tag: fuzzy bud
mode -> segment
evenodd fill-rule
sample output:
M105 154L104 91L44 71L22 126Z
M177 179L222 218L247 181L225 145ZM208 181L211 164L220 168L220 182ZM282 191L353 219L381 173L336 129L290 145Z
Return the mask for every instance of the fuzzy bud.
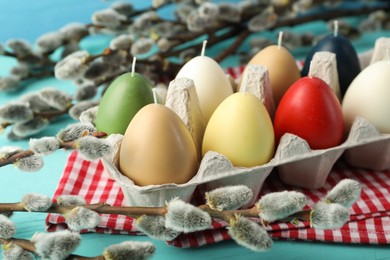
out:
M12 39L7 42L8 47L10 47L18 57L24 57L28 55L32 54L32 47L30 43L22 39Z
M26 137L31 136L40 132L46 128L49 124L49 120L41 117L36 117L26 122L16 123L13 126L13 132L18 136L23 138Z
M77 101L81 101L91 99L95 96L97 92L97 88L95 86L91 85L86 85L79 87L74 95L74 99Z
M57 138L64 142L66 142L73 141L86 135L88 135L96 131L96 128L90 123L75 123L69 125L64 129L63 129L57 134Z
M81 206L77 206L65 214L64 215L65 221L68 226L69 229L75 231L79 231L83 229L88 229L97 227L100 224L101 220L100 215L94 211L88 209Z
M102 158L111 154L113 149L111 145L107 140L101 139L91 136L85 136L85 137L78 139L76 142L77 149L83 157L87 160L94 160Z
M60 231L52 233L37 233L32 237L31 241L35 244L36 252L38 255L44 259L65 259L79 246L81 239L80 234L66 230L62 230L64 231Z
M328 193L325 198L327 202L333 203L337 203L347 208L349 208L360 198L361 190L362 189L361 184L357 181L350 179L343 179L331 190Z
M249 22L248 25L248 29L253 32L263 31L273 26L276 22L278 17L277 15L272 8L265 10L258 15L254 16Z
M41 155L41 156L50 154L59 149L60 147L60 143L58 139L54 137L44 137L37 139L31 138L29 144L29 148L37 155Z
M11 131L8 132L7 137L8 139L12 141L16 141L24 139L23 137L20 137L15 134L11 128Z
M21 103L9 103L0 107L0 118L4 121L11 122L9 123L23 122L27 121L33 118L33 112L28 106L28 105Z
M37 46L39 47L42 53L50 53L52 52L61 46L63 42L63 37L61 33L59 32L49 32L40 36L36 41Z
M79 118L80 122L85 123L89 123L94 125L95 123L96 118L98 110L98 106L95 106L91 108L86 110L81 113Z
M149 242L130 241L126 241L119 244L109 246L109 247L104 250L103 255L104 259L109 260L118 260L137 259L141 260L142 259L146 259L154 253L156 249L154 245Z
M81 77L88 68L87 64L86 60L87 61L90 56L88 52L84 51L77 51L67 56L62 60L56 64L54 69L55 71L55 76L57 79L64 80L73 80Z
M219 14L219 8L218 4L213 3L209 2L204 2L206 3L202 3L199 8L198 11L201 17L202 16L206 16L217 17Z
M160 38L157 42L157 46L161 52L164 52L169 50L169 49L172 45L170 41L166 38Z
M23 249L23 248L12 242L5 244L2 245L2 252L3 250L2 259L5 260L34 260L35 258L31 253Z
M272 246L273 242L271 238L265 229L264 229L258 224L254 222L247 218L240 216L236 215L235 218L231 219L230 223L230 227L228 227L228 232L231 237L240 245L250 249L257 252L261 251L265 251L269 250Z
M50 198L50 197L43 195L31 193L27 194L25 194L22 199L21 202L24 206L25 210L29 211L30 212L40 212L45 211L52 206L52 202Z
M49 87L41 90L40 90L39 94L41 99L43 99L46 103L55 108L62 111L68 109L71 105L72 100L71 96L66 93L55 88Z
M128 55L129 57L128 51L122 50L120 49L113 52L112 51L110 55L104 55L102 58L103 62L108 66L114 67L119 65L121 64L125 64L127 61Z
M111 40L110 45L110 49L115 50L129 50L134 41L134 36L129 34L122 34L118 36Z
M89 101L82 101L73 106L69 111L69 115L74 119L78 121L82 113L89 109L98 105L98 102L87 100ZM95 88L94 88L95 90L97 89Z
M218 4L219 8L219 12L218 19L225 21L232 22L240 22L241 20L241 14L242 10L239 5L237 5L234 3L224 2L222 2Z
M136 224L138 228L138 229L150 237L154 239L162 240L165 241L169 241L174 239L181 233L177 231L169 228L165 227L165 216L143 215L137 219Z
M103 76L107 71L108 70L107 66L108 65L103 62L99 61L94 61L96 62L91 63L89 67L85 72L84 74L84 78L88 80L93 80Z
M205 16L201 16L197 11L194 11L190 13L186 20L187 27L189 31L195 32L199 32L204 30L207 26L209 26L208 20Z
M86 204L86 201L84 197L80 195L61 195L56 198L57 204L62 205L82 205Z
M20 79L27 78L29 75L30 71L30 67L25 63L19 63L18 65L12 68L10 72L11 72L12 75Z
M9 92L11 92L19 90L21 87L20 80L18 77L14 76L10 76L6 77L0 77L0 91Z
M0 238L9 239L13 237L16 231L15 225L14 224L9 218L4 215L1 215L0 213Z
M13 164L16 168L22 171L29 172L34 172L38 171L42 168L44 164L43 159L39 156L37 156L33 155L28 157L22 158L20 159Z
M120 14L116 11L112 9L106 9L95 12L92 16L92 20L94 24L114 28L120 26L122 22L126 20L125 16Z
M241 207L249 202L253 196L253 193L251 189L244 185L237 185L235 186L228 186L215 189L205 194L206 200L207 205L211 208L219 211L226 210L232 210L237 209Z
M149 52L152 48L154 44L153 40L149 38L139 38L131 47L131 51L130 51L133 56L137 56L141 54L145 54Z
M1 147L0 148L0 159L4 159L8 158L13 155L19 152L23 151L24 150L20 147L14 146L3 146Z
M194 206L183 201L179 199L174 199L168 203L167 207L166 222L165 227L182 232L186 233L203 230L207 229L211 227L211 218L209 214Z
M29 108L34 112L38 112L47 111L53 110L53 107L52 107L43 100L40 95L39 92L31 92L33 93L28 93L22 96L20 99L22 102L26 102L27 103Z
M134 13L134 9L133 5L129 2L125 2L117 1L119 2L114 2L110 7L117 12L123 15L130 15Z
M340 204L334 203L329 204L324 202L318 202L312 210L310 220L310 225L315 228L320 229L335 229L340 228L349 220L350 216L349 210Z
M260 212L259 216L264 220L268 222L273 222L287 217L299 211L306 205L307 201L306 196L300 192L292 191L283 191L281 192L275 192L267 194L260 198L260 199L256 205L257 208Z
M79 40L85 36L86 35L88 35L88 31L85 24L79 23L70 23L61 28L59 31L63 36L64 39Z

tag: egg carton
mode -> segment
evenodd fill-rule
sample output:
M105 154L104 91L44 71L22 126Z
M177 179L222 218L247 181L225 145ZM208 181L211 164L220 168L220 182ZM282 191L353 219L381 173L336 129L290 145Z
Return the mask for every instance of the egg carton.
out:
M276 150L275 155L268 163L250 168L240 167L234 167L230 161L223 155L213 151L207 152L202 159L196 175L186 183L180 184L171 183L159 185L137 186L134 182L119 171L118 160L120 147L123 135L111 135L107 138L115 147L113 154L101 160L110 175L120 186L124 194L128 206L164 206L166 202L174 198L178 197L185 201L189 202L197 186L202 193L227 185L247 185L254 193L253 199L246 206L252 205L259 194L266 178L271 174L277 174L284 183L302 188L315 189L322 187L337 160L341 157L351 166L375 170L384 170L390 168L390 135L380 133L373 124L362 118L356 118L345 140L342 144L328 149L312 150L305 140L293 134L287 133L282 137ZM197 148L201 148L201 142L204 130L194 84L191 80L185 79L173 80L168 89L166 105L176 112L186 125L195 141ZM255 72L263 71L264 75L255 75L261 79L259 84L248 86L247 91L251 92L262 100L266 105L269 112L273 112L273 105L270 101L267 77L267 71L262 69L254 69ZM335 75L328 75L329 83L337 81ZM328 73L335 70L330 68L334 63L324 67ZM368 59L372 56L371 52L369 55L363 54L361 58ZM330 55L330 61L335 60Z
M170 184L138 186L130 179L121 173L118 166L118 156L123 135L110 135L108 139L115 148L113 154L103 159L102 161L106 169L114 180L119 184L124 194L127 205L136 206L161 206L173 198L178 197L185 201L189 202L197 186L202 186L202 191L209 191L222 186L231 185L246 185L254 192L253 200L246 205L252 205L258 196L265 180L272 172L277 172L284 183L296 186L313 189L322 187L333 166L343 154L350 165L379 170L390 168L390 161L387 155L390 148L390 135L383 135L369 122L362 118L357 118L353 125L347 138L341 145L327 149L311 150L308 144L304 139L292 134L284 134L276 150L275 156L268 163L250 168L234 167L227 157L212 151L206 153L202 159L196 175L185 184ZM182 89L190 93L195 93L191 90ZM189 107L188 112L195 111ZM187 122L191 125L191 121Z

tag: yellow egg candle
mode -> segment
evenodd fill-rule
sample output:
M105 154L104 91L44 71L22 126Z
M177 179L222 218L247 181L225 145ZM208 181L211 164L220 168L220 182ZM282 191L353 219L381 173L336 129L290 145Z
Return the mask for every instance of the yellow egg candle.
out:
M281 45L282 39L282 31L279 35L278 45L272 45L265 48L260 51L250 60L248 64L264 65L268 68L270 81L272 89L275 105L277 106L281 98L289 87L293 83L300 78L300 73L297 65L294 58L288 50Z
M195 86L199 101L200 107L206 125L210 117L218 105L227 97L233 93L232 87L225 73L219 64L211 58L204 55L206 41L204 43L201 55L194 58L189 61L181 68L176 77L177 78L187 78L194 81Z
M223 154L231 161L234 166L252 167L266 163L274 156L274 133L271 119L263 103L255 96L248 92L238 92L228 97L220 104L211 117L206 128L203 141L202 150L203 155L209 151L214 151Z
M171 183L182 184L188 181L196 174L198 167L197 151L193 140L189 132L182 121L177 114L165 106L160 104L150 104L143 107L134 117L130 123L124 135L120 150L119 165L119 169L121 173L130 178L135 184L140 186L166 184Z

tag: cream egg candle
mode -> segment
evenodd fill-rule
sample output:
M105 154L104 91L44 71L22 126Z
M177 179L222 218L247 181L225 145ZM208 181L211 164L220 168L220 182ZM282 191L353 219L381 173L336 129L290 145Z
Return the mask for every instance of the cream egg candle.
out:
M283 32L279 32L278 45L272 45L267 47L260 51L249 61L248 65L253 64L266 66L268 69L270 82L271 84L273 95L275 105L277 106L281 98L289 87L297 80L300 78L300 73L298 67L294 58L288 50L282 46L282 42Z
M153 185L172 183L180 184L185 183L191 179L196 173L198 168L198 159L196 147L191 135L179 116L165 105L157 104L157 98L155 98L155 103L144 106L134 117L127 128L122 141L119 157L119 170L136 184L140 186Z
M211 58L204 55L206 43L204 40L201 55L194 58L189 61L181 68L176 77L177 78L187 78L194 81L195 86L199 101L200 106L205 124L206 124L217 106L227 97L233 93L232 87L225 73L219 64Z
M389 85L390 79L390 58L386 60L379 61L370 65L361 72L357 76L352 82L345 94L342 104L345 122L348 130L357 116L362 117L369 121L377 127L380 132L385 133L390 133L390 89Z

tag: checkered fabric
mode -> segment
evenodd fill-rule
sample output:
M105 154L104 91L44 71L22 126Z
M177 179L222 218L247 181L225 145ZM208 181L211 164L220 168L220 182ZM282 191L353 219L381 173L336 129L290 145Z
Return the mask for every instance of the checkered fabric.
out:
M317 190L301 189L283 184L274 172L268 177L259 196L271 192L285 190L299 190L308 196L308 207L312 206L319 200L324 197L329 190L341 180L345 178L355 179L361 183L363 188L361 198L355 203L350 211L351 215L351 220L340 229L330 230L318 230L311 228L307 222L300 222L296 225L289 223L273 223L266 228L273 238L332 242L372 244L390 244L390 170L384 171L374 171L351 167L339 160L332 169L324 187ZM112 205L123 205L124 197L118 184L111 179L100 161L86 161L76 152L71 152L62 177L59 183L53 199L55 201L57 196L64 194L82 195L90 203L105 202ZM178 247L197 247L231 239L227 231L225 222L218 220L213 220L212 229L186 234L182 234L174 240L166 242L170 245ZM93 232L113 234L140 234L133 222L132 218L119 215L102 215L102 221L97 228L81 231L85 232ZM48 231L54 231L66 228L63 216L55 214L49 214L46 219L46 223ZM202 203L200 186L194 194L192 203L197 204Z

